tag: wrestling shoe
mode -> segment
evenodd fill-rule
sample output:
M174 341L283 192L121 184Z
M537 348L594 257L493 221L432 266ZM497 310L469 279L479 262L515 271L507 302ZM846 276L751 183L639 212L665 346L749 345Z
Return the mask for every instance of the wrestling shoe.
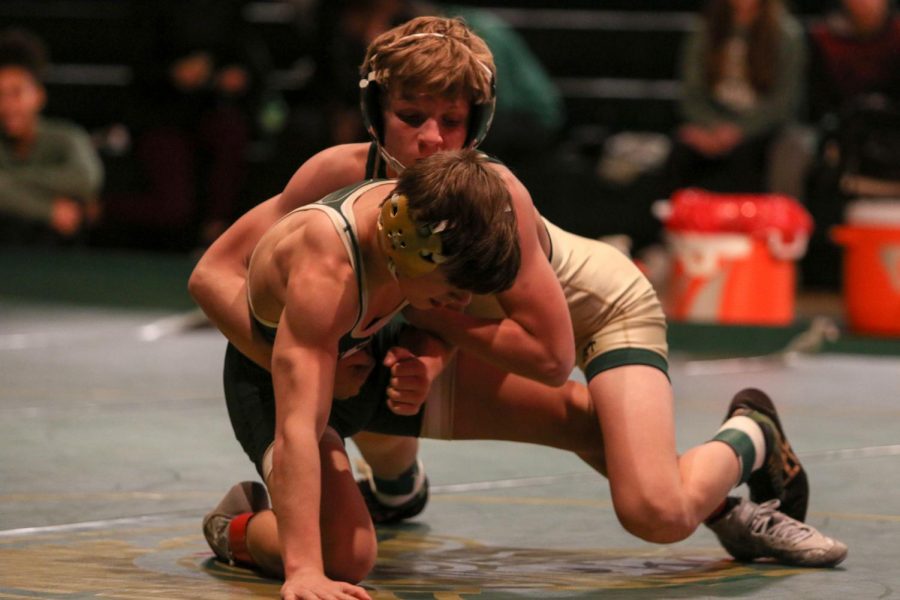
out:
M364 476L357 483L374 524L390 524L414 517L421 513L427 504L429 497L429 480L420 461L419 461L412 493L397 495L387 494L377 489L371 470L367 464L362 463L358 465L358 469Z
M204 536L209 546L220 560L234 565L235 559L230 538L230 526L233 519L240 515L253 514L271 507L267 492L263 484L253 481L244 481L233 486L214 509L203 518L203 530Z
M750 499L757 503L763 503L772 499L780 500L781 512L801 522L805 520L809 497L809 486L806 473L785 435L773 403L766 394L756 389L748 388L737 393L730 404L725 421L735 416L747 416L759 425L764 435L766 446L766 457L762 467L749 476Z
M727 552L739 561L752 561L756 559L773 559L784 565L811 567L833 567L845 559L848 550L846 545L822 534L812 527L791 518L778 510L779 500L772 500L759 504L742 498L737 505L709 526Z

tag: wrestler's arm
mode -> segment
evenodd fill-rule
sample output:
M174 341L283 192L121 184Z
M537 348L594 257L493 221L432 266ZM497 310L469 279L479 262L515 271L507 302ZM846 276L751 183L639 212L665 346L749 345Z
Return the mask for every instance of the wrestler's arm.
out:
M288 273L285 303L273 349L272 372L276 404L276 422L272 474L269 481L278 526L285 577L283 597L306 597L304 593L321 593L340 585L325 577L320 522L320 507L322 495L321 462L319 445L330 411L338 343L341 335L352 327L357 311L355 278L342 248L313 243L298 252Z
M269 369L272 347L265 342L253 326L247 309L245 280L250 256L257 243L268 228L284 215L297 207L314 202L329 193L362 178L365 166L359 167L360 145L345 145L327 149L310 158L296 171L283 192L261 203L242 216L207 249L193 270L188 283L188 291L210 320L241 352L264 368Z
M247 302L247 266L253 249L263 234L280 216L276 196L256 206L230 226L204 253L193 270L188 283L189 293L214 325L246 356L264 368L269 370L272 349L252 324Z
M550 385L562 385L568 378L574 366L575 356L573 329L565 297L538 239L538 217L529 194L523 185L507 170L503 168L504 179L508 185L516 212L522 260L520 271L512 288L496 296L507 317L499 320L478 318L452 310L440 309L425 312L410 311L408 315L413 323L433 331L445 340L505 369Z

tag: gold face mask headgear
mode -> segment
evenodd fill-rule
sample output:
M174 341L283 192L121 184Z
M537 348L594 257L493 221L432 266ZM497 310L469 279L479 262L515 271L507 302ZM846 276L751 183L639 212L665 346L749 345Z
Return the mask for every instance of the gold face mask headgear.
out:
M388 259L388 267L393 275L413 278L422 276L431 272L448 259L443 255L440 233L448 228L447 220L431 225L418 225L409 217L408 197L394 193L383 202L378 222L379 242Z

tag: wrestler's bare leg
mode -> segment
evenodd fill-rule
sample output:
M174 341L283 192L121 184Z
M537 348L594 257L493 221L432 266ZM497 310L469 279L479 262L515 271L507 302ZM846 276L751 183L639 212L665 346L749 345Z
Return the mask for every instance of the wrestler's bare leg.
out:
M619 520L627 530L645 540L663 543L678 541L687 537L713 512L739 480L740 464L733 450L724 443L713 441L695 447L679 457L676 451L672 389L666 376L656 368L640 365L629 365L602 372L591 380L589 387L599 421L604 433L604 442L613 501Z
M452 440L495 440L533 443L573 451L600 473L604 473L602 436L586 385L573 381L555 388L504 371L460 351L455 362L455 387L453 397ZM364 458L377 476L388 479L408 468L415 460L418 448L418 439L365 432L353 438Z
M352 440L357 446L373 473L384 479L394 479L410 467L416 459L419 445L418 438L384 434L362 431L353 436Z
M377 552L377 544L373 525L365 504L359 492L341 438L330 427L325 433L320 443L323 497L321 518L322 550L325 574L335 580L357 582L363 579L373 568ZM247 525L247 548L259 568L268 574L279 577L283 576L283 571L276 518L271 509L256 514Z

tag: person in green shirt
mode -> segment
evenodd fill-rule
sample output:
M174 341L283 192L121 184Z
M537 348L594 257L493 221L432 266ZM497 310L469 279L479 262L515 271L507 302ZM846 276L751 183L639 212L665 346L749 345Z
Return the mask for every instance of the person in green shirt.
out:
M682 96L680 103L682 122L676 133L668 167L667 185L669 193L681 187L696 186L719 192L741 192L758 193L767 191L766 177L770 145L782 128L796 118L802 98L806 59L805 42L802 27L789 13L781 0L711 0L707 5L699 26L686 38L681 57Z
M45 118L41 114L48 96L41 78L48 58L43 43L35 36L22 30L8 30L0 33L0 167L0 243L26 243L70 238L78 234L93 217L97 209L96 198L103 181L102 163L85 130L74 123Z

